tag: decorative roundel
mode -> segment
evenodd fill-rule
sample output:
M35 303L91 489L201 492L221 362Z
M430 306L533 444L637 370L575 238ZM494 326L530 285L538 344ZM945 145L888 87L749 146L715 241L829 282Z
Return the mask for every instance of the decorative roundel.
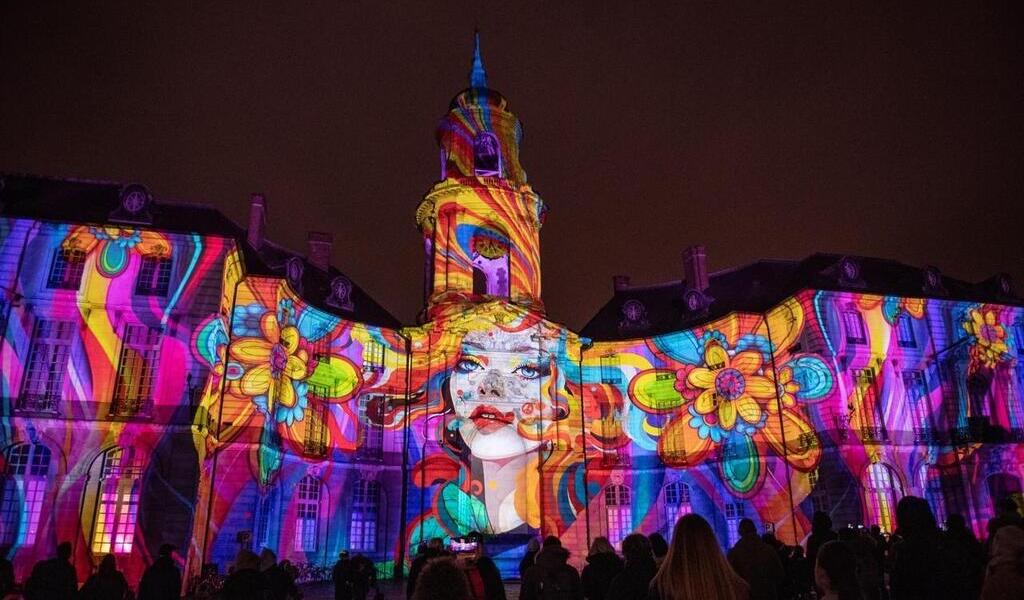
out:
M841 262L841 271L844 278L848 280L855 280L859 278L859 266L857 262L850 258L844 258Z
M333 296L340 301L347 301L351 292L352 285L346 276L337 276L331 282L331 291Z
M941 276L939 271L934 267L928 267L925 274L927 286L931 288L939 288L941 281Z
M691 311L696 311L703 308L704 301L701 293L695 290L686 291L684 298L687 308Z
M121 204L123 209L130 214L137 214L144 211L148 206L151 200L151 197L148 191L144 186L137 184L130 184L123 189L121 193Z
M622 313L626 320L632 322L636 322L640 321L644 318L646 311L645 307L640 301L633 299L635 300L629 300L623 304Z
M1010 295L1012 290L1012 282L1010 277L1005 274L999 275L999 289L1002 294L1006 295Z
M292 285L296 285L301 282L304 270L303 260L297 257L293 257L287 261L286 270L286 275L288 280Z

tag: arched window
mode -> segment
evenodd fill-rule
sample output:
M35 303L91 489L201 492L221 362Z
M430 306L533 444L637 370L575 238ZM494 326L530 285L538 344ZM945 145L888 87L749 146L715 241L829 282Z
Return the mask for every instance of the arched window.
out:
M895 527L895 505L904 494L900 481L890 467L882 463L872 463L866 470L864 483L865 495L865 514L869 525L877 524L885 532L893 532Z
M275 486L265 491L260 497L259 500L255 530L255 539L257 544L257 548L276 548L276 544L273 533L277 531L277 511L279 499L278 492L279 488Z
M134 448L115 447L103 452L92 540L92 550L94 554L129 554L132 550L139 502L141 466L135 457Z
M297 494L296 521L294 545L295 551L308 552L316 551L318 539L318 521L322 492L322 485L320 481L312 476L307 475L298 483Z
M2 501L0 505L0 544L8 547L13 546L25 547L34 545L36 538L45 495L51 457L51 452L45 445L22 443L11 447L5 452L6 466L4 473Z
M678 481L668 484L664 489L664 497L667 531L669 539L678 519L683 516L692 512L690 496L690 489L688 485Z
M349 546L352 551L373 552L377 551L377 529L380 500L380 486L378 482L370 480L361 480L356 483L354 490L349 535Z
M493 134L486 132L481 132L474 140L474 173L478 176L501 176L501 167L500 146L497 138Z
M624 485L616 485L612 484L605 489L605 501L607 512L608 536L609 540L614 546L619 547L623 538L629 534L632 528L631 499L630 489Z

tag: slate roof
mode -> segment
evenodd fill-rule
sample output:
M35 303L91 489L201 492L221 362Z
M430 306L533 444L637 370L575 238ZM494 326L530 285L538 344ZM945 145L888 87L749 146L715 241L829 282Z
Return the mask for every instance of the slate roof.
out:
M54 178L33 175L0 173L0 216L69 223L96 224L124 224L112 217L121 205L121 192L126 183ZM231 238L242 247L247 274L285 278L286 262L292 258L305 257L266 240L257 251L246 242L246 230L214 207L205 204L176 202L154 197L147 215L151 218L139 227L154 230ZM331 280L344 274L333 266L326 273L305 262L301 286L303 298L318 308L349 320L376 326L399 328L401 323L353 281L350 295L352 310L327 305Z
M628 339L671 332L693 327L733 312L763 312L790 296L804 289L858 292L919 298L932 298L1017 305L1024 305L1024 300L1002 289L1004 275L997 275L976 284L938 274L938 285L929 285L928 278L929 268L919 268L888 259L819 253L800 260L763 260L708 275L707 305L696 311L688 309L684 298L690 287L682 280L647 286L628 287L616 290L613 296L581 330L580 335L597 341ZM630 321L623 310L630 301L639 302L644 311L644 319ZM842 271L843 261L853 261L859 272L855 278L847 278Z

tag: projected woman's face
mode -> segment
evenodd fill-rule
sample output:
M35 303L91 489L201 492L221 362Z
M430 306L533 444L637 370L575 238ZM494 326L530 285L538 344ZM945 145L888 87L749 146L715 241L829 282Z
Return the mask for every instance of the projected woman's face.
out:
M460 419L459 432L474 456L484 459L501 459L523 454L537 448L540 441L524 437L524 433L539 437L536 428L539 423L552 420L550 402L542 398L542 381L549 375L550 365L538 358L537 343L532 340L529 332L509 333L497 330L486 332L472 332L463 339L460 357L450 380L450 390L455 412Z

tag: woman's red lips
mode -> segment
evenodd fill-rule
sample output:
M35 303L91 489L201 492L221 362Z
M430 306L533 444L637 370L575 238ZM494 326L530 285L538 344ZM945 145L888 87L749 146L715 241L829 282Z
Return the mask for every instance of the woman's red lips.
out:
M479 405L474 409L469 418L479 430L486 432L493 431L505 426L511 425L514 421L514 413L510 411L508 412L502 412L493 406L487 405Z

